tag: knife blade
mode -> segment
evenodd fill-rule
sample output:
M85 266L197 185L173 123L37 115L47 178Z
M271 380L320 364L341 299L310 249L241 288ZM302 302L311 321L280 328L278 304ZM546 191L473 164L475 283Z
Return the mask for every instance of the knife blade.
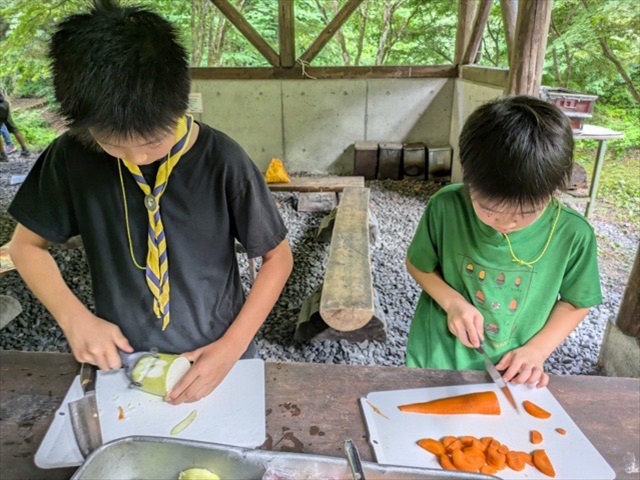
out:
M485 368L494 382L500 389L507 399L507 400L519 414L519 410L512 394L507 383L505 381L491 360L481 344L476 350L478 352L482 355L485 364Z
M97 374L97 367L83 362L81 367L80 376L81 385L83 392L83 398L69 403L70 416L73 429L79 449L84 458L103 443L95 390Z

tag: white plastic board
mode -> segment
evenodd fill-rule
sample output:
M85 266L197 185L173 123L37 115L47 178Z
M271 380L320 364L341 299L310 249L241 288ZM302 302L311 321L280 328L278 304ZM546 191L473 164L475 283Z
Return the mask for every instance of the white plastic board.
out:
M360 399L367 425L370 441L378 463L383 464L432 468L441 468L436 457L417 445L416 441L422 438L440 439L448 435L459 436L470 435L478 437L491 436L512 449L530 452L541 448L545 449L556 471L556 479L613 480L615 473L600 454L572 420L548 389L531 388L523 385L511 386L512 392L521 412L516 412L496 386L491 383L391 391L373 392ZM423 402L445 397L489 390L496 391L501 407L500 416L467 414L455 415L435 415L401 412L397 407L403 404ZM527 466L520 473L507 468L497 473L500 478L513 479L547 478L534 467ZM522 407L523 400L530 400L551 413L551 418L544 420L535 418L526 413ZM543 444L535 445L530 443L530 432L533 428L543 434ZM554 430L562 427L567 433L563 436Z
M197 402L174 406L164 402L162 398L129 388L129 381L121 370L104 373L98 372L96 391L103 441L105 442L133 435L146 435L194 440L252 448L261 445L266 438L265 407L264 362L259 359L239 360L222 383L208 396ZM83 458L78 448L70 421L68 403L83 397L79 377L76 376L35 456L35 464L41 468L52 468L82 465ZM188 416L193 410L197 410L197 417L184 431L172 437L169 433L177 424ZM123 409L124 418L119 420L119 406Z

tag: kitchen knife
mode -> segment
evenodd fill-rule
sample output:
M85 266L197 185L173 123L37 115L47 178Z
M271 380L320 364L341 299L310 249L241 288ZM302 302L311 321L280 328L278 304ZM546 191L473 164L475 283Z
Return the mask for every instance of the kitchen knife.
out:
M476 350L482 355L485 364L485 368L496 385L498 386L514 409L519 413L519 411L516 403L507 383L505 381L485 351L482 344Z
M103 443L95 390L97 373L97 367L83 362L81 367L80 376L81 385L83 392L83 398L69 403L70 416L73 429L79 449L84 458Z

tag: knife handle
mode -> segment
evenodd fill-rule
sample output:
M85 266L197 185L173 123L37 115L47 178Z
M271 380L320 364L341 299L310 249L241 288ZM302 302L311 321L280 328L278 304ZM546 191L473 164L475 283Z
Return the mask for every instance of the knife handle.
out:
M84 394L90 393L95 391L95 387L97 375L97 367L91 364L87 363L82 363L80 373L80 380L82 389Z

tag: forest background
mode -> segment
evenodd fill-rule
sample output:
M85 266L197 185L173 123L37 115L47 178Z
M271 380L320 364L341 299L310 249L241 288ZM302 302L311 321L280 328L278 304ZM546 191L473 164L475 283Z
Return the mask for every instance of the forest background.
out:
M601 194L614 204L618 211L637 219L640 211L640 3L635 0L554 0L542 84L598 96L591 123L625 133L625 140L610 142L601 184ZM436 65L453 63L457 22L458 0L365 0L314 60L313 66ZM0 85L14 102L15 120L26 135L28 143L36 149L42 148L60 132L61 124L55 121L55 108L46 53L48 39L55 24L69 14L85 10L89 0L3 0L0 10ZM177 26L190 53L190 64L195 67L268 67L268 63L220 13L210 0L152 0L145 3ZM339 10L346 0L294 0L296 57L300 56ZM278 52L278 0L230 0L233 4L272 47ZM482 39L480 65L508 68L507 47L498 0L494 4ZM577 160L590 172L594 156L595 142L578 142ZM122 5L141 3L123 0ZM24 98L37 100L20 102Z

